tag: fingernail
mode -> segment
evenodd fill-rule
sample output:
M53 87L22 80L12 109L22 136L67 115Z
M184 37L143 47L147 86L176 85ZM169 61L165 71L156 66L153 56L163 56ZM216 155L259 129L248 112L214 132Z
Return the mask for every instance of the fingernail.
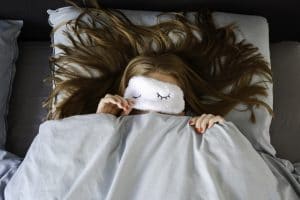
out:
M187 122L191 125L192 123L192 121Z

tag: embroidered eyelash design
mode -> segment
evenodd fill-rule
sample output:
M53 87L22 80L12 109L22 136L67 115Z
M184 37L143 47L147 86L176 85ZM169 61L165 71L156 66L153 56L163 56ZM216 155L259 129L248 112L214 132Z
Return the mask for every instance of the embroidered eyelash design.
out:
M141 97L141 93L139 96L131 96L136 99L140 97Z
M160 95L157 91L157 97L161 99L161 100L165 99L166 101L169 97L170 99L170 94L166 95L168 96L164 96Z

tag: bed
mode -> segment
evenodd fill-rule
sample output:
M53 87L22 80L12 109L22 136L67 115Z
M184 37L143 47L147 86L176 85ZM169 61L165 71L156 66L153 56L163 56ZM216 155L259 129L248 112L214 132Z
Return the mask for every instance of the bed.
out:
M300 120L300 108L298 104L300 100L300 96L297 89L300 84L299 78L300 76L300 27L297 19L300 19L300 14L298 11L300 4L298 0L291 0L283 2L273 1L256 1L240 2L228 0L226 1L159 1L143 2L133 1L103 1L103 5L113 8L135 10L165 11L178 10L193 10L205 6L217 11L260 16L265 17L269 25L270 49L270 54L273 76L273 105L275 116L272 120L270 128L271 143L276 151L276 156L284 160L288 160L292 163L300 162L300 128L299 124ZM42 101L47 97L51 89L51 85L46 85L43 81L50 72L48 58L54 52L50 46L51 42L50 34L51 28L48 22L48 15L46 11L51 8L52 10L69 5L61 0L42 1L32 0L23 1L17 0L12 0L4 2L0 9L0 19L22 19L24 24L18 41L19 47L19 55L16 64L16 70L12 88L7 119L7 130L6 149L10 152L18 156L23 158L26 154L33 140L39 131L40 124L45 120L47 112L41 105ZM84 6L85 1L79 3Z

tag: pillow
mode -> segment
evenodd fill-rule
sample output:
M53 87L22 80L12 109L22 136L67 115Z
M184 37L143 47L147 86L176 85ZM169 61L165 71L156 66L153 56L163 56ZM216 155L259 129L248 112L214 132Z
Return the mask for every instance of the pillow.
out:
M237 24L239 28L236 32L238 41L245 39L256 46L267 62L270 62L269 45L268 24L265 18L259 16L255 16L235 14L218 12L214 12L213 15L217 26L224 26L233 22ZM267 152L273 155L276 153L270 142L269 128L271 121L271 117L268 112L264 107L255 108L254 111L258 123L252 124L249 119L251 112L249 111L245 112L238 111L245 107L242 105L236 106L237 110L232 110L225 118L226 120L234 122L238 127L252 143L256 149ZM62 23L75 18L79 15L80 11L76 8L70 6L57 9L58 10L48 10L49 18L49 23L55 30L52 36L52 42L56 44L60 43L66 45L70 44L63 33L67 28L64 26L60 26ZM156 23L157 15L162 12L146 11L121 10L134 24L151 25ZM263 100L272 108L273 101L272 84L269 82L267 94L269 94L267 98L259 97L262 101ZM56 102L53 102L53 109L55 109L55 104L65 97L61 94L58 98ZM262 77L255 76L252 82L262 81ZM54 54L58 54L61 53L61 49L54 48ZM193 12L189 12L188 17L191 21ZM52 86L55 87L55 82Z
M43 79L50 73L48 59L51 54L50 41L45 41L41 42L35 41L21 41L19 44L19 54L16 66L17 71L15 76L12 95L10 101L10 105L8 117L8 135L6 141L6 149L11 152L21 157L24 157L32 141L38 132L39 125L43 122L45 117L47 114L47 110L42 107L42 102L49 94L52 88L43 83Z
M299 144L300 140L300 128L299 124L300 120L300 109L299 105L300 99L300 94L297 89L300 85L300 42L290 42L284 42L276 43L271 45L271 52L274 86L274 111L275 115L272 121L270 130L271 136L271 141L277 151L278 156L293 162L300 162L300 148Z
M22 27L23 23L22 21L10 20L0 20L0 148L4 148L6 140L7 130L7 124L6 119L8 111L9 100L11 95L12 83L14 78L15 70L15 62L18 55L17 38L19 34Z

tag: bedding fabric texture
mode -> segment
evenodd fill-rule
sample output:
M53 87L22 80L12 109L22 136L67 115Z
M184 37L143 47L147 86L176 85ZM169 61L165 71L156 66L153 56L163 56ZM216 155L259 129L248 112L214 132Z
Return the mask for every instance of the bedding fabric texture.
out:
M5 145L7 132L7 121L6 117L7 117L9 101L11 93L11 90L15 72L15 62L17 58L18 54L17 38L18 38L21 29L24 21L18 20L0 20L0 149L3 149Z
M220 27L235 22L238 27L236 31L237 41L244 39L258 47L259 52L263 55L266 61L270 63L269 40L269 33L267 20L264 17L218 12L214 12L213 15L216 25ZM245 105L239 104L229 113L224 117L228 120L234 122L238 127L257 148L270 154L275 155L275 150L270 142L269 130L271 121L272 118L264 107L254 108L254 112L256 117L256 123L254 124L249 120L250 116L250 111L244 112ZM65 36L64 31L67 31L66 26L60 26L65 22L69 20L74 19L79 15L80 11L76 8L70 6L57 9L58 10L48 10L49 18L49 23L55 30L52 36L52 42L55 44L61 44L70 45L70 41ZM121 10L134 24L143 25L152 25L157 23L157 15L162 12L145 11ZM267 88L268 97L258 97L260 100L265 101L272 109L273 105L273 87L271 83L266 83ZM83 70L75 63L69 63L66 68L69 70L75 70L79 73L82 73L88 76L96 76L98 75ZM57 101L53 103L53 109L55 109L55 104L64 98L64 94L61 93L57 98ZM258 82L263 81L262 77L255 76L252 82ZM61 53L61 50L55 47L53 52L56 56ZM187 16L189 20L193 21L193 12L189 12ZM55 87L55 82L52 86Z
M274 94L274 110L275 116L272 121L270 130L272 143L275 147L277 151L277 156L287 159L293 162L300 162L300 105L299 107L300 97L299 89L300 83L300 42L285 41L285 42L276 43L271 45L271 53L273 74Z
M13 154L2 149L0 149L0 200L4 200L4 191L7 184L10 180L13 175L14 175L22 161L23 160L19 157Z
M97 199L128 199L132 200L149 199L203 199L216 200L221 199L240 200L253 200L300 199L300 170L285 168L281 160L263 152L254 150L253 146L232 122L227 121L220 124L216 124L202 135L196 133L188 123L190 117L160 114L155 112L144 114L118 117L108 114L100 114L80 115L58 120L46 121L40 127L39 133L32 144L24 160L5 189L5 200L39 200L62 199L66 200Z

